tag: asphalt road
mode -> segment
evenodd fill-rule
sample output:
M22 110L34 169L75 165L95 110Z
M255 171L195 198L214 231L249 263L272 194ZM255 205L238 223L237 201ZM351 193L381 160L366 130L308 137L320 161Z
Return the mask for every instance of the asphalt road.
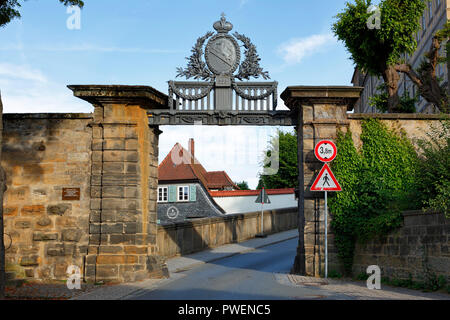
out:
M286 275L292 266L296 252L297 238L261 248L251 252L230 257L196 267L191 270L171 274L171 279L166 280L155 288L144 289L126 298L140 300L239 300L243 299L256 300L324 299L343 299L350 298L344 295L332 293L316 287L297 286L280 281L280 274Z

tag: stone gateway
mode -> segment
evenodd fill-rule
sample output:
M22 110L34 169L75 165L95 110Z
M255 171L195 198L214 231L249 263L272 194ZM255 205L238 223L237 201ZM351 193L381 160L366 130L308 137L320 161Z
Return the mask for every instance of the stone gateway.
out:
M348 113L359 99L362 87L320 87L298 86L288 87L281 96L289 110L277 110L277 82L237 82L252 77L268 78L268 74L260 68L256 48L247 37L239 34L227 35L233 26L223 18L213 26L218 34L209 33L197 41L187 69L178 69L179 75L209 81L203 82L169 82L169 95L148 86L101 85L68 85L74 96L93 104L94 113L85 114L4 114L2 166L5 170L7 190L4 197L4 214L7 268L14 271L18 278L50 280L54 279L67 280L67 268L72 265L80 268L83 280L120 282L168 276L165 257L194 251L245 239L259 232L255 223L247 224L246 220L258 221L257 215L210 218L191 225L157 226L158 146L161 125L261 125L295 126L298 134L298 164L300 192L297 215L272 212L263 216L271 220L263 223L273 232L285 230L298 224L300 239L293 270L316 276L323 273L323 199L309 190L321 165L314 155L314 145L321 140L335 140L338 131L352 129L355 142L359 141L360 117ZM409 136L417 136L420 127L425 133L433 121L439 121L439 117L390 115L382 121L393 122L405 129ZM330 229L330 269L340 269ZM244 63L240 62L240 53L235 38L244 43ZM206 53L207 64L202 60L203 45L209 37ZM448 269L449 260L447 256L438 261ZM169 219L176 213L168 211Z

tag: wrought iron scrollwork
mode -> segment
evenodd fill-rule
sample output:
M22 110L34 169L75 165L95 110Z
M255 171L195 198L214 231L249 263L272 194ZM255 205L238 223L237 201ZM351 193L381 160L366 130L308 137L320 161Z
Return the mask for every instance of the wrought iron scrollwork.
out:
M259 78L261 75L265 80L270 79L269 73L261 68L259 64L260 58L257 53L255 45L251 42L249 38L242 34L235 32L234 36L244 44L245 49L245 59L239 67L238 74L234 77L240 80L248 80L252 77Z
M196 94L185 94L182 90L186 88L178 88L176 87L174 82L173 81L169 81L169 87L172 91L171 92L176 94L177 96L182 98L186 100L196 100L201 99L205 97L210 93L214 86L214 81L212 81L205 87L200 87L199 85L200 92Z
M187 68L183 69L182 67L177 67L177 77L186 77L187 80L192 77L196 79L208 80L214 78L214 76L211 71L207 68L206 63L202 60L203 52L203 48L204 42L214 34L213 32L208 32L202 37L198 38L195 46L191 50L192 54L189 58L185 58L189 61Z
M266 92L260 95L255 96L253 95L247 94L239 88L239 87L233 80L232 84L233 88L238 95L243 98L249 100L259 100L264 99L268 97L276 91L278 83L276 82L272 83L272 86L269 88L263 88L267 90Z
M224 13L220 19L213 26L217 33L209 32L198 39L191 51L191 56L187 58L188 64L186 68L177 68L177 77L193 78L197 80L204 80L200 82L179 82L169 81L169 108L171 113L182 112L212 112L216 111L239 112L274 111L277 106L277 82L237 82L253 78L270 79L269 73L261 68L260 59L255 46L247 36L236 32L232 35L227 34L233 29L233 25L225 19ZM240 42L245 50L241 55Z

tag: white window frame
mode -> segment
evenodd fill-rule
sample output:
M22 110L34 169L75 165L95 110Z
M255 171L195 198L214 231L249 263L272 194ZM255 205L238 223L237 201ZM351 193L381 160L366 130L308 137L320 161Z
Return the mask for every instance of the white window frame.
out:
M168 189L170 188L166 187L158 187L158 203L167 203L169 198ZM167 199L164 199L164 189L166 193L165 192L166 197L165 198ZM160 198L160 191L161 193L161 201Z
M177 198L179 202L189 202L190 196L190 190L189 185L184 185L182 186L178 186L177 189ZM186 195L184 192L184 189L188 190L187 191L187 197L188 198L184 199ZM181 199L180 196L180 190L183 190L181 195Z

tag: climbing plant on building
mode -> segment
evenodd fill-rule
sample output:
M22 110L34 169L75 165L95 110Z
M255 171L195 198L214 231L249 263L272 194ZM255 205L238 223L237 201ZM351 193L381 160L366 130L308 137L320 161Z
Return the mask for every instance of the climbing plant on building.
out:
M361 137L362 145L359 151L354 145L351 132L340 132L337 139L337 146L340 154L332 164L332 168L344 191L334 194L330 198L329 205L333 218L331 225L335 233L335 242L338 249L338 255L343 263L347 274L351 274L355 245L357 241L363 242L375 237L384 235L401 226L402 220L401 211L411 209L417 209L420 205L420 199L417 199L418 181L418 156L412 144L401 131L390 129L381 121L374 119L362 120L362 132Z
M427 133L427 137L418 141L420 153L420 168L419 172L421 184L419 190L424 199L423 204L425 209L429 209L443 213L450 219L450 127L450 117L444 116L439 125L432 125L430 129Z

